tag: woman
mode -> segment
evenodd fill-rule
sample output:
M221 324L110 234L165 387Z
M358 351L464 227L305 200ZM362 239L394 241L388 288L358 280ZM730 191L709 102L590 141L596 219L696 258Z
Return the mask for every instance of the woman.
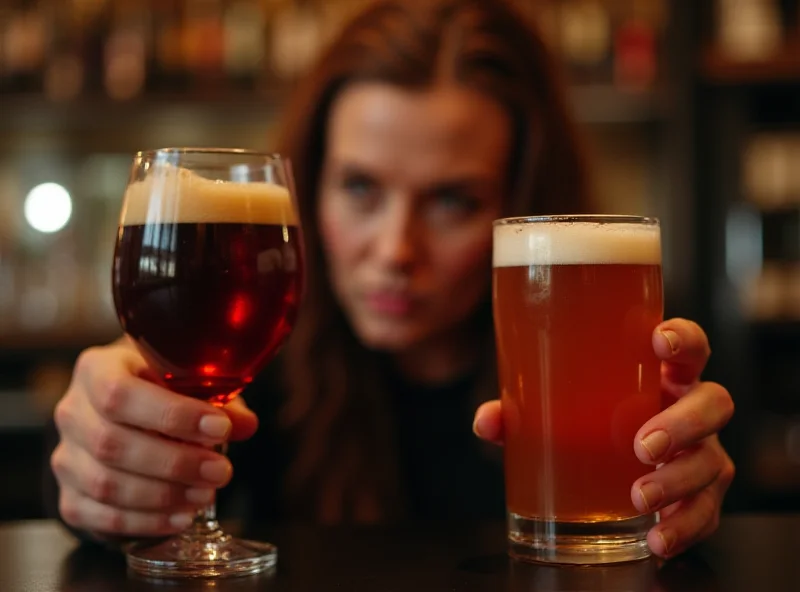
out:
M502 470L494 453L470 434L470 425L482 440L502 443L502 423L496 387L490 311L491 221L501 216L592 211L586 171L560 82L540 38L507 6L497 0L381 0L346 25L290 103L280 150L293 160L307 246L309 285L300 320L282 356L243 395L265 425L256 433L257 416L240 401L221 411L169 392L154 382L144 361L127 340L85 352L78 361L71 386L54 412L61 439L50 462L59 485L59 512L67 524L94 535L155 536L178 531L189 523L192 509L209 501L217 488L231 480L232 464L203 446L229 438L250 441L231 447L237 477L222 493L239 490L254 519L303 516L326 522L388 520L401 517L485 516L502 514ZM670 556L713 531L734 469L715 435L732 415L732 399L722 387L698 380L710 352L703 330L686 320L670 320L657 327L652 343L663 364L663 390L676 401L642 427L632 445L643 463L663 466L632 484L632 502L642 512L662 511L662 519L647 539L656 555Z

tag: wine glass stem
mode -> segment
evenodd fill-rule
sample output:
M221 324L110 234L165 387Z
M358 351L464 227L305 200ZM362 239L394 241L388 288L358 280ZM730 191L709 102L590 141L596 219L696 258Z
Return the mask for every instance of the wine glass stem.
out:
M225 536L220 527L219 523L216 518L216 504L213 500L212 502L198 511L195 516L192 524L185 534L191 538L195 538L201 537L213 539L223 538ZM228 443L221 443L223 444L214 445L213 450L223 456L227 454Z

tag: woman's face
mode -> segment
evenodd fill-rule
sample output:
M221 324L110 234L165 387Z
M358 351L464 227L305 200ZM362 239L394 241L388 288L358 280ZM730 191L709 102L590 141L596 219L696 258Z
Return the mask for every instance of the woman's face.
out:
M508 117L497 103L477 92L454 86L438 86L430 90L412 92L381 83L358 83L342 91L332 107L327 132L326 157L320 189L318 221L334 293L359 338L369 347L398 353L453 333L474 311L489 289L493 220L501 215L508 167L511 126Z

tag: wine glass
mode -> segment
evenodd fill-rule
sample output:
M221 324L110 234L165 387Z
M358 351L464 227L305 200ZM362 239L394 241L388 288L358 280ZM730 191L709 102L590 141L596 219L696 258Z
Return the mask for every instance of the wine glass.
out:
M136 153L122 208L113 265L113 290L115 306L122 328L163 382L172 391L220 406L233 400L261 368L271 360L292 329L302 290L302 258L301 237L290 166L282 157L238 149L172 148ZM136 542L125 549L130 569L150 577L212 577L253 574L273 568L278 550L268 543L240 540L223 533L217 521L214 503L199 512L186 532L159 542Z

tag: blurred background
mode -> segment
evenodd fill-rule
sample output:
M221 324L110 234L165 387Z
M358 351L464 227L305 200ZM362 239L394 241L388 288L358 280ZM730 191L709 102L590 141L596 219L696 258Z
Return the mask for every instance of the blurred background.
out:
M45 423L68 383L74 359L82 348L114 339L119 331L110 298L110 266L118 212L132 152L149 147L214 145L270 149L287 95L326 41L359 2L355 0L0 0L0 459L0 520L41 517L40 489ZM722 436L739 469L727 510L800 510L800 0L518 0L538 21L569 77L574 110L590 141L604 211L660 215L664 228L667 314L694 318L708 331L714 353L706 377L728 386L737 404L737 416Z

